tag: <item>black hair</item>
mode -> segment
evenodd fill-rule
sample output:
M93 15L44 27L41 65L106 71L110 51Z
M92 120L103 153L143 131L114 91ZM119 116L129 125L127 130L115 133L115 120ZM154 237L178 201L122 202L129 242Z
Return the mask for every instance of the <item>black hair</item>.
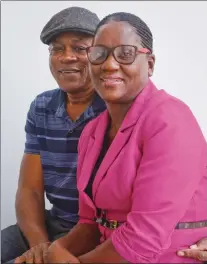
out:
M109 15L103 18L98 25L96 29L95 34L96 34L100 27L112 21L122 22L126 22L132 26L135 30L137 35L141 38L142 45L146 48L153 52L153 39L152 32L144 21L138 17L130 13L121 12L117 12Z

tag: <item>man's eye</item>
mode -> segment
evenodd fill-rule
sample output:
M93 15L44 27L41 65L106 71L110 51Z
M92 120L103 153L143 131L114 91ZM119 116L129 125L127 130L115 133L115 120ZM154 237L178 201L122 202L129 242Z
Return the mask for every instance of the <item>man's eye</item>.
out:
M52 50L56 51L63 50L63 48L61 47L53 47Z
M50 48L50 53L54 53L61 52L64 50L62 47L55 46Z
M86 51L86 47L82 47L80 46L78 47L73 47L73 50L76 52L81 53L85 53Z

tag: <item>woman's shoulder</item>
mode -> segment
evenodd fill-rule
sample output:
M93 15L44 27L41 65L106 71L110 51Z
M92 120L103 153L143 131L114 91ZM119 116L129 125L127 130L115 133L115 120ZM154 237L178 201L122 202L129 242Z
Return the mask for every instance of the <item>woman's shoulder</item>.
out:
M146 112L143 124L143 128L145 132L154 133L154 131L159 131L165 128L169 128L165 130L180 131L182 130L189 134L189 130L196 132L196 134L203 134L197 120L194 114L188 105L184 102L178 98L168 93L164 90L159 90L151 99L149 103L148 111Z
M137 105L141 103L143 106L143 111L144 115L151 115L158 118L160 117L160 112L164 111L166 115L169 114L173 114L172 109L174 113L182 111L192 115L192 112L190 108L185 102L178 98L172 95L165 90L163 89L158 89L156 85L150 80L147 86L137 98L135 104ZM138 108L140 108L138 106L134 106Z
M155 99L153 100L157 100L157 103L155 103L154 111L153 111L155 115L157 118L165 116L168 117L176 117L178 114L181 118L182 116L183 115L188 115L192 117L194 116L190 108L185 102L178 98L170 94L164 90L159 90Z

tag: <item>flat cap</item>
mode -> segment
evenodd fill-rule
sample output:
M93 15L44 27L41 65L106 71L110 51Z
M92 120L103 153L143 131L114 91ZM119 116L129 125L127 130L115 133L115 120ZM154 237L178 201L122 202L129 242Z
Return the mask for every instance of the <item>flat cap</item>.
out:
M49 45L52 39L61 33L66 32L72 31L84 33L94 36L95 32L97 26L100 21L97 15L94 13L84 8L78 7L69 7L55 14L47 23L44 27L41 33L40 38L43 43Z

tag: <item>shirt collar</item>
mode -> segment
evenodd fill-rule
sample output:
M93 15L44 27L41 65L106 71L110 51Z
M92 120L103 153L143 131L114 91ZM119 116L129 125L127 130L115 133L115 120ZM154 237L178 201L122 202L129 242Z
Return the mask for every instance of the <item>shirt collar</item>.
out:
M65 109L66 99L66 93L60 89L56 89L49 103L48 104L48 108L53 111L56 112L56 115L61 116L62 116L63 112L63 106ZM94 117L106 109L106 107L105 103L95 91L95 95L92 104L86 109L85 114L85 118Z
M65 98L66 93L60 89L56 89L54 92L52 97L48 104L47 108L56 112L57 111L59 107L61 107L64 102L64 105L66 101Z
M106 109L106 107L105 103L101 97L95 92L95 95L92 103L91 106L92 112L93 110L94 115L98 114Z

